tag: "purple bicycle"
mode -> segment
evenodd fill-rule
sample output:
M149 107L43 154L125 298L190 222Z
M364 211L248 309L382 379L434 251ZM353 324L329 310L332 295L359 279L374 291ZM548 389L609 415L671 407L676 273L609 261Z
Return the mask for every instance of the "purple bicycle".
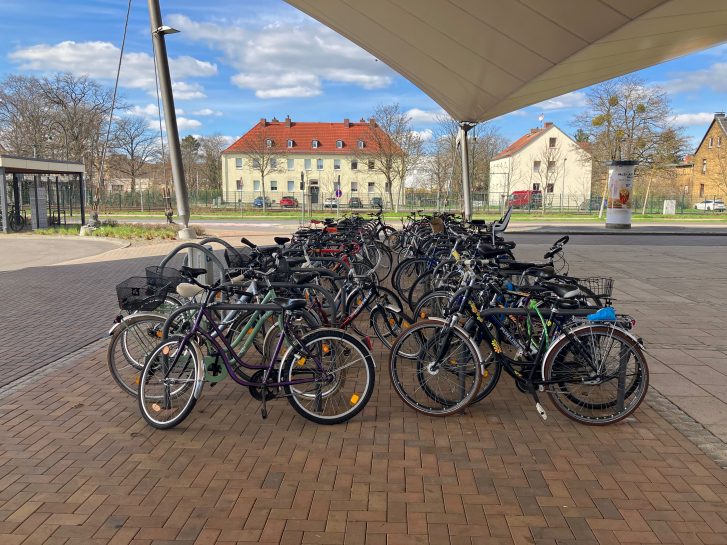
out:
M246 293L242 285L227 284L214 287L206 286L191 280L206 290L204 303L194 308L195 315L191 326L184 335L173 336L164 340L149 354L139 380L138 402L143 417L151 426L161 429L173 428L190 414L201 394L207 373L206 362L222 362L226 371L235 382L250 389L253 396L261 402L261 416L267 418L267 402L277 397L285 397L300 415L318 424L338 424L351 419L365 407L373 391L375 382L375 365L371 352L361 340L339 329L321 327L302 335L293 324L294 312L305 307L307 302L301 299L278 300L274 303L259 304L214 302L218 291L234 297ZM242 360L234 350L218 320L219 311L237 311L276 314L280 333L269 362L264 365L253 365Z

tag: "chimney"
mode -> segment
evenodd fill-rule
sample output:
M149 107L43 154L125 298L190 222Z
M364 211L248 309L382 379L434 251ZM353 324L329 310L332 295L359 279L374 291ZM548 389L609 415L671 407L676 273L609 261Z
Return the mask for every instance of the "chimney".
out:
M553 126L553 122L545 122L544 124L544 128L547 129L552 127Z
M375 119L372 116L369 120L369 125L372 127L377 127Z
M343 122L343 123L346 128L350 127L350 122L349 118L345 118Z
M262 126L267 126L266 118L261 118L260 120L260 124L264 125Z
M725 116L725 112L716 112L714 115L714 117L715 119L720 118L724 118Z
M271 121L271 122L276 123L277 123L280 121L274 116Z
M286 115L285 122L285 126L288 128L292 127L291 126L291 120L289 116L290 115Z

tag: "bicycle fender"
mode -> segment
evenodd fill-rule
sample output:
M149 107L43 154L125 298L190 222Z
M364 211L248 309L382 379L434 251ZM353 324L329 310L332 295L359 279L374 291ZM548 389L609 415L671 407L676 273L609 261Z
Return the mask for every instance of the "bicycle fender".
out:
M127 320L133 317L154 316L160 316L154 313L148 312L140 312L142 313L137 313L126 316L121 321L116 323L112 326L108 332L108 336L113 336L116 331L123 325L124 325Z
M592 328L595 325L609 325L615 329L619 329L623 333L627 335L633 342L643 350L645 350L643 342L629 331L620 327L616 327L611 324L584 324L570 330L570 332L578 332L583 330ZM551 342L550 346L542 358L541 369L541 379L545 381L544 371L545 363L549 357L552 350L562 338L567 337L567 334L561 333Z

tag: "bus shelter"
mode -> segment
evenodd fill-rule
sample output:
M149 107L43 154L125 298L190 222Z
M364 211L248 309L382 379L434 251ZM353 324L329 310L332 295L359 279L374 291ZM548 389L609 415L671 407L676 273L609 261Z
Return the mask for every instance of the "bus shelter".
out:
M12 225L16 229L28 224L35 229L69 223L85 223L85 206L84 165L79 163L38 158L30 158L7 155L0 155L0 210L3 232L7 233Z

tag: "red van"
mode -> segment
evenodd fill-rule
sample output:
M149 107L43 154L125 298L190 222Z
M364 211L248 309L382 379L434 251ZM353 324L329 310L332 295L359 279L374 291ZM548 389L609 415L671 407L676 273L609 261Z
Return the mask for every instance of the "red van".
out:
M510 194L508 198L508 204L514 208L529 208L527 209L539 208L542 204L542 192L538 190L522 190L518 191L515 191Z

